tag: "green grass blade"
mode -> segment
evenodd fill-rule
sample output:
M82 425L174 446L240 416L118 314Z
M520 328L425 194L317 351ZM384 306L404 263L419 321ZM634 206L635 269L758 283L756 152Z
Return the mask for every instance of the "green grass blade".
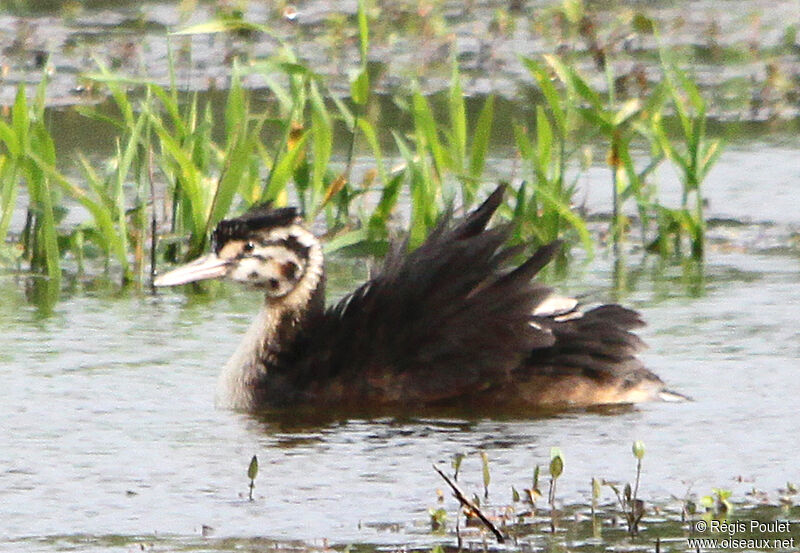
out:
M116 210L116 217L119 230L119 243L115 253L123 272L123 280L130 278L127 254L128 248L128 236L125 195L124 189L132 163L140 151L140 138L142 130L148 118L147 113L140 113L136 120L135 124L131 129L124 149L118 149L114 199Z
M637 98L633 98L626 101L614 114L611 121L611 125L618 127L627 123L641 112L641 101Z
M22 146L18 137L16 130L4 121L0 121L0 143L5 144L10 156L13 158L18 158L22 153Z
M94 60L100 71L100 78L93 80L101 80L106 84L123 116L126 126L130 127L134 125L134 110L126 92L121 85L119 78L115 77L99 59L95 57Z
M190 206L189 214L191 221L191 228L193 232L193 241L198 242L197 229L205 229L208 213L208 202L212 199L203 185L203 176L182 144L175 139L157 115L150 113L151 123L159 139L163 152L169 156L167 161L177 169L175 176L175 183L181 196Z
M326 241L323 248L326 255L334 252L338 250L368 241L370 236L367 228L361 228L338 235L332 239Z
M479 181L483 174L488 147L491 136L491 131L493 126L495 97L494 95L489 95L486 100L479 115L473 135L473 140L471 148L470 171L470 175L474 181Z
M239 126L234 131L234 137L230 141L229 148L225 156L225 163L217 183L211 209L205 227L204 234L208 235L213 227L226 216L230 209L237 191L242 185L243 177L249 161L255 149L254 138L247 131L245 121L240 121Z
M0 154L0 200L3 200L0 204L0 245L4 244L5 242L18 195L19 181L18 163L13 159Z
M21 154L28 144L28 131L31 126L30 115L28 109L24 85L20 84L17 89L17 92L12 110L12 125L18 146L18 150Z
M354 103L359 106L363 106L367 104L370 92L370 85L369 74L365 67L359 70L352 75L350 83L351 98Z
M614 126L608 121L606 113L591 107L588 108L584 107L579 107L577 111L589 124L595 127L607 137L612 137L615 131Z
M543 200L542 204L545 208L554 210L558 215L569 223L577 232L583 247L587 254L592 256L594 252L594 248L591 236L587 228L584 220L571 209L571 206L555 195L545 186L540 186L537 184L535 188L535 192L539 198Z
M227 136L232 141L234 136L238 136L237 130L240 125L247 120L248 112L244 91L241 84L240 72L238 68L238 64L234 63L231 79L231 85L229 89L225 109L225 120Z
M381 147L375 130L372 124L364 118L358 118L358 124L359 128L370 146L375 161L378 174L380 181L384 186L388 186L387 176L383 160Z
M451 134L450 148L455 170L460 172L465 162L467 143L467 133L466 110L463 89L461 83L460 75L457 63L454 60L451 78L451 82L448 96L448 100Z
M311 136L313 157L312 164L312 187L315 204L325 186L324 181L333 149L333 129L330 115L323 98L316 83L312 83L310 87L309 96L311 111Z
M513 129L516 145L522 159L529 160L533 158L533 145L527 133L527 128L516 120L513 125Z
M553 134L551 125L543 107L539 105L536 112L536 155L534 156L537 181L547 184L549 177L548 173L551 167L553 147Z
M601 111L603 107L603 103L600 97L594 90L580 75L575 69L562 62L557 56L548 54L542 57L558 76L560 80L579 96L591 104L595 110Z
M112 213L113 207L110 197L106 200L103 196L107 196L102 181L87 159L83 154L79 154L79 160L82 166L86 180L95 193L101 196L99 203L90 198L86 192L72 185L66 179L54 178L55 182L70 196L86 208L92 216L96 228L95 239L108 259L112 250L122 249L124 255L124 248L120 248L121 242L114 226Z
M369 47L369 27L366 9L365 0L359 0L357 17L358 21L360 54L361 62L362 66L365 66L367 62Z
M367 226L370 234L370 238L385 234L386 225L398 201L405 175L403 172L398 172L386 183L382 192L381 197L371 217Z
M331 98L339 113L339 117L344 124L348 129L352 129L354 125L355 117L352 112L342 99L334 95Z
M57 231L53 212L52 193L49 179L43 166L53 167L54 157L54 147L52 139L41 122L37 122L33 129L31 140L31 153L37 153L36 157L31 156L26 175L31 198L35 200L35 206L37 213L39 240L39 247L43 250L44 262L48 276L53 283L54 288L60 282L61 274ZM40 252L33 254L37 257Z
M434 161L435 167L439 176L443 175L447 167L444 150L438 135L437 125L428 101L417 87L412 97L412 113L418 140L423 139L422 145L428 149Z
M262 200L276 200L281 195L285 195L285 191L293 173L295 165L301 152L305 149L305 145L310 135L310 132L303 132L302 136L299 138L292 148L282 156L274 167L267 186L262 195Z
M565 136L567 132L567 118L566 113L562 106L562 101L560 95L551 80L549 72L539 63L532 59L521 57L523 63L536 80L547 102L548 107L552 113L554 121L558 127L560 135Z
M429 192L429 187L425 185L430 181L425 178L424 172L420 165L420 160L411 151L403 139L396 131L392 129L392 134L399 151L406 163L405 173L408 177L411 196L409 239L412 247L421 243L427 234L430 208L427 204L432 203L432 196Z
M698 181L700 182L704 180L710 170L717 161L723 150L721 141L715 140L710 143L706 144L701 153L701 158L699 163L700 167L698 173Z

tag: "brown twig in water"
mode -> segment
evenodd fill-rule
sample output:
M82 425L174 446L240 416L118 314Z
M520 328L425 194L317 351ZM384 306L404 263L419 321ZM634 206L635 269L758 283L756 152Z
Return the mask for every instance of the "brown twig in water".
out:
M472 511L494 535L499 543L504 543L505 539L503 535L500 531L481 511L474 502L467 498L466 496L456 483L454 482L435 465L433 465L434 470L442 477L452 490L454 495L458 501Z

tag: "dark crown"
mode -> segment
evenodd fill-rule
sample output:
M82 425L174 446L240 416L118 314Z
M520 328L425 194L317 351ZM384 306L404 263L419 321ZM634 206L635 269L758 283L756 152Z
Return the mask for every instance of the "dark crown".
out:
M212 242L214 250L217 254L229 240L247 240L253 232L291 225L298 216L296 207L271 208L271 202L266 203L255 205L242 215L236 218L222 220L212 234Z

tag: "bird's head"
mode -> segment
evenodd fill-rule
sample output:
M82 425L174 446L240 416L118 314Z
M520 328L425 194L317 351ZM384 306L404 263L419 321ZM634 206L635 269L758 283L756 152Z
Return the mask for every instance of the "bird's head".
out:
M202 280L223 278L242 283L265 292L268 298L284 298L303 285L311 290L318 285L322 272L322 252L320 243L312 233L306 229L295 208L272 208L268 205L259 205L239 217L221 221L212 234L213 252L158 277L153 283L157 286L174 286Z

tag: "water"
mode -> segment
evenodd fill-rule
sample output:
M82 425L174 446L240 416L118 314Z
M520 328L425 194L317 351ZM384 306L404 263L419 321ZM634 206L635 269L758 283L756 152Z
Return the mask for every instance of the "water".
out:
M438 506L436 490L444 486L430 465L448 467L453 454L465 453L461 482L468 491L481 492L480 450L490 457L492 505L508 504L511 486L528 487L534 464L547 465L551 446L561 447L567 463L557 494L563 503L588 503L592 476L628 482L635 472L630 443L641 439L647 446L640 496L661 504L692 493L703 495L715 487L733 489L735 499L754 487L772 494L788 481L798 482L800 331L796 321L800 297L798 142L791 134L770 136L771 122L756 122L761 142L735 134L747 124L720 129L731 142L704 184L708 216L736 222L714 227L703 282L674 267L658 270L655 259L631 270L622 302L640 310L650 325L640 333L651 346L643 358L672 388L694 399L686 404L646 404L634 408L564 413L552 417L514 420L490 418L355 419L315 424L268 420L212 408L216 374L248 326L256 301L236 287L221 286L205 299L173 289L155 296L82 282L46 315L26 300L22 281L0 274L0 377L6 384L0 407L0 551L78 551L286 549L333 544L428 547L439 538L430 534L428 508ZM29 50L46 47L56 68L49 91L51 105L91 100L75 92L81 72L94 69L87 54L111 35L121 37L107 49L134 76L141 70L156 81L167 82L165 29L205 20L214 5L204 4L185 22L172 4L147 3L137 11L88 9L72 20L36 13L31 33L13 16L0 17L9 32L0 37L4 49L20 38L27 46L12 56L10 75L0 85L0 101L10 102L18 81L36 82L41 71L26 57ZM683 30L668 39L680 44L707 43L710 21L719 22L719 44L732 47L755 38L765 50L780 44L784 25L797 19L795 3L747 1L722 14L710 3L694 6ZM516 53L536 54L552 47L522 22L513 38L494 39L490 61L502 68L496 75L464 55L465 86L471 93L511 90L530 79L516 61ZM298 26L266 13L266 5L249 3L250 17L271 21L284 38L295 36L314 67L331 78L333 89L347 89L347 72L314 42L329 8L322 2L309 2ZM221 86L227 77L229 43L222 37L194 37L192 56L205 70L178 67L181 83L192 89L209 87L209 74ZM102 158L114 142L72 110L50 111L60 152L76 149ZM574 264L560 290L610 299L611 265L602 255L588 265ZM697 65L700 82L744 83L746 98L751 75L762 82L762 66L723 62L722 66ZM609 173L597 151L598 163L581 182L590 212L610 211ZM390 48L375 48L375 58L403 71L420 65L416 50L401 41ZM332 286L335 296L353 288L366 273L363 263L337 260ZM460 7L451 22L461 54L482 49L472 20L462 21ZM665 167L657 176L662 203L676 206L681 195L673 170ZM247 465L255 453L261 461L253 502L248 501ZM777 63L782 75L797 74L797 56L784 53ZM779 106L784 128L796 128L797 105ZM655 7L657 19L672 20L683 3ZM742 104L722 102L721 118L739 119ZM128 60L124 55L130 36L145 46ZM479 4L477 22L492 19L492 2ZM41 46L37 29L56 31L54 42ZM252 55L267 55L274 45L260 40ZM425 91L438 90L443 80L421 79ZM449 496L444 504L453 519L457 505ZM78 48L60 48L76 36ZM402 117L385 106L388 119Z
M800 332L796 324L796 308L800 303L800 261L792 255L710 252L705 294L692 299L677 274L644 280L624 301L642 310L650 325L641 333L651 346L644 358L674 389L695 398L687 404L651 404L609 412L578 412L531 420L348 420L303 428L212 408L216 374L248 324L254 303L239 289L224 287L208 301L172 291L156 296L86 292L61 301L49 318L42 318L22 299L19 285L7 277L0 280L4 301L0 310L0 376L7 386L0 408L0 517L3 521L0 550L62 548L67 540L76 550L90 550L107 537L169 536L171 540L198 539L204 529L216 539L230 536L343 543L428 544L427 509L436 505L435 490L443 485L430 464L448 465L453 454L466 453L462 481L466 489L481 490L479 451L487 451L491 461L493 498L507 502L512 484L519 489L529 484L533 464L547 464L550 446L561 446L567 462L558 495L565 501L587 502L591 476L627 481L635 468L629 445L638 438L647 444L642 496L659 500L723 486L740 494L753 486L770 492L798 477L795 454L800 448L795 419L800 406L796 385L800 355ZM600 288L611 278L601 258L560 286L574 292ZM247 464L254 453L261 460L254 502L247 501Z

